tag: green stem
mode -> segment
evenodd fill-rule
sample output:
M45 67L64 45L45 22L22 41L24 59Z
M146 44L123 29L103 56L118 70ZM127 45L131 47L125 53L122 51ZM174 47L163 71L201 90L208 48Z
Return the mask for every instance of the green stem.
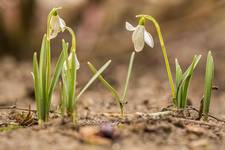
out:
M120 109L121 117L124 118L125 111L124 108L124 103L119 103L120 105Z
M157 31L159 38L160 43L162 50L162 51L164 58L166 66L168 76L171 89L173 100L174 102L176 99L175 89L172 76L170 66L168 59L168 58L164 42L161 30L159 25L157 21L152 16L146 15L137 15L137 17L143 17L152 22L154 25Z
M72 42L71 51L77 52L76 51L76 38L75 34L71 28L70 27L66 27L66 30L71 34L72 38Z
M133 66L134 59L135 53L136 52L132 52L130 59L128 70L127 76L126 80L123 94L122 98L121 102L122 101L123 104L125 99L126 99L128 90L129 82L132 70Z
M121 116L125 115L124 114L124 105L121 100L119 95L115 88L110 85L111 84L107 82L102 75L99 75L98 78L105 87L111 92L114 97L120 108ZM89 62L88 61L88 66L92 73L95 74L97 73L97 69Z

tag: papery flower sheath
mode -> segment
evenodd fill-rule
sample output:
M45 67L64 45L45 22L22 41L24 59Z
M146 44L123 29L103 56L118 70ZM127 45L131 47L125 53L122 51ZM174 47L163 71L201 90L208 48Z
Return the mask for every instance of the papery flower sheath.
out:
M66 25L63 19L57 15L52 15L51 19L50 20L50 28L49 39L51 39L55 38L58 34L60 32L64 32L65 28L66 30Z
M68 58L68 63L69 69L71 69L72 63L72 54L71 52ZM80 64L76 55L75 56L76 69L77 71L80 67ZM64 70L67 70L66 60L64 63Z

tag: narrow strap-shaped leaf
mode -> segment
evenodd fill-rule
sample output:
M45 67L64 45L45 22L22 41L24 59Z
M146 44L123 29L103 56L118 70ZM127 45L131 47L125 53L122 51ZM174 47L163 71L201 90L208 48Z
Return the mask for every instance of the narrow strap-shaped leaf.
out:
M179 91L179 87L183 78L182 70L177 59L175 59L176 71L176 97L173 101L173 103L177 106L178 106L179 94L178 95Z
M104 79L102 75L99 75L98 78L101 82L112 94L119 105L121 104L121 102L120 97L118 93L114 87L109 84L111 83L109 83ZM89 68L93 74L96 74L97 73L97 69L89 62L87 63Z
M33 69L32 76L34 81L34 85L35 99L36 105L38 116L38 117L40 120L42 115L41 108L42 107L44 106L41 106L41 101L40 103L41 97L41 91L39 85L40 87L39 80L39 74L38 67L37 56L36 51L33 56Z
M46 83L45 81L46 85L46 93L48 93L47 89L48 90L49 89L51 77L51 53L50 44L50 40L47 40L46 43Z
M39 67L40 73L43 71L40 71L44 69L42 68L46 65L44 65L45 51L46 40L47 38L46 37L46 33L43 37L42 42L40 53L40 58L39 65L40 69Z
M190 75L190 71L191 73L196 67L201 58L201 55L197 55L199 56L195 55L193 59L192 63L185 72L184 74L184 78L186 75L187 77L189 73Z
M66 112L66 107L67 103L66 98L67 100L67 92L65 88L65 85L61 83L63 82L59 82L60 88L60 107L61 115L64 116Z
M75 51L70 52L72 53L71 66L71 68L66 68L70 70L70 80L68 84L70 85L69 94L68 92L69 96L68 103L69 110L72 114L73 113L75 101L76 101L75 98L76 82L77 71L76 66L77 65L75 59Z
M183 75L181 74L183 74L182 71L182 70L177 59L175 59L176 71L176 86L177 88L182 80Z
M194 71L198 63L201 58L201 55L198 56L197 55L193 61L190 71L188 74L188 75L184 83L183 90L183 98L181 99L185 99L184 100L182 104L182 107L186 107L187 101L187 95L191 79Z
M194 56L192 64L191 64L186 73L188 73L184 75L184 79L182 83L182 100L181 107L184 108L186 107L187 101L187 96L190 83L191 77L192 79L193 72L195 69L201 57L201 55L197 56Z
M62 86L63 92L61 91L63 94L63 98L61 98L61 103L63 103L65 108L63 109L65 110L68 104L68 98L69 82L69 75L70 73L68 69L64 69L67 68L69 68L68 59L68 53L69 52L65 51L65 56L66 60L65 60L63 65L64 65L63 67L61 77L62 75ZM68 46L68 43L67 44Z
M42 87L42 92L44 97L45 93L44 95L45 91L46 87L45 88L46 76L46 44L47 40L46 33L43 37L42 42L40 53L39 69L40 77L39 75L40 79L40 87Z
M201 57L201 55L195 56L197 55L195 55L191 64L182 76L182 80L180 81L179 84L175 86L177 86L176 91L177 89L176 94L177 106L180 108L184 108L186 107L187 99L187 95L190 82L191 78L193 74L193 72L197 65ZM179 68L178 65L177 67Z
M41 107L43 107L42 110L43 108L43 112L42 116L43 114L42 120L45 120L46 119L45 115L46 117L46 114L47 100L48 102L47 97L48 99L47 93L47 89L46 85L47 85L46 83L48 79L47 78L46 74L47 70L46 71L47 67L47 40L46 33L43 37L42 42L40 53L39 70L39 77L40 89L42 94L42 98L41 102L43 103Z
M209 52L207 57L206 68L205 77L204 94L203 108L204 120L207 120L209 111L210 104L211 98L212 88L212 84L214 76L214 63L212 55L210 51Z
M62 41L63 49L60 55L56 65L55 68L55 69L51 82L48 92L48 101L49 99L48 106L48 110L50 106L50 103L53 91L56 85L60 75L63 65L64 62L66 58L65 55L65 51L69 50L68 49L68 43L67 45L63 39Z
M65 88L67 94L68 92L68 84L69 80L68 82L69 78L68 80L68 74L70 74L70 71L67 69L64 68L69 68L68 57L68 53L69 52L65 51L65 55L66 61L65 59L63 66L64 64L62 71L62 77L63 85ZM66 43L67 45L69 44L67 43Z
M78 94L76 99L78 100L80 97L87 89L98 77L110 64L111 62L111 60L110 60L106 62L96 73L89 81L84 87L79 94Z
M127 96L128 89L129 83L130 78L133 66L134 59L135 53L136 52L132 52L130 59L128 70L127 76L124 89L121 101L123 102L121 103L123 103Z

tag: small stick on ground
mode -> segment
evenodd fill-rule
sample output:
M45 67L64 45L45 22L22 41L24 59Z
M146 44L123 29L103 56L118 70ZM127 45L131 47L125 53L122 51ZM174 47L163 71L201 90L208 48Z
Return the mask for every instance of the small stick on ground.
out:
M11 110L9 109L15 110L26 111L35 113L38 111L34 109L31 109L27 108L29 109L23 108L18 108L15 103L14 105L6 106L0 106L0 109L6 109ZM50 113L55 113L55 111L51 110L50 109Z
M29 109L23 108L19 108L15 105L10 105L12 106L1 106L0 109L9 109L18 110L32 112L37 112L37 110L33 110L28 108Z
M214 116L209 114L208 116L218 121L223 122L225 123L225 120L220 119ZM200 111L198 109L191 106L190 105L189 109L193 110L199 113L200 115ZM200 120L201 118L198 117L196 120Z

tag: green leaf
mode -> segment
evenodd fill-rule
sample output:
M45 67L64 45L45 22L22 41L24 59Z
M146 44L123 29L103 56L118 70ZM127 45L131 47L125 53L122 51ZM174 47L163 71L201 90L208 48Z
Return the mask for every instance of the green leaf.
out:
M176 74L179 74L176 76L176 80L180 82L178 82L176 84L176 98L177 104L176 104L178 108L185 108L186 106L187 100L187 96L190 83L191 77L193 76L193 72L195 69L201 57L201 55L197 56L195 55L191 64L182 76L182 80L181 78L180 71L178 70L182 70L178 68L180 67L177 60L176 67Z
M175 59L176 71L176 99L174 99L173 103L177 106L178 105L178 101L176 101L180 99L180 93L179 95L180 91L179 93L179 87L183 78L183 75L182 70L177 59Z
M185 79L191 72L193 72L201 58L201 55L197 55L199 56L195 55L193 59L192 63L185 72L184 75Z
M104 79L102 75L99 75L98 78L105 87L111 92L115 99L118 104L120 105L121 103L120 97L118 93L114 87L109 84L111 83L109 83ZM87 63L89 68L93 74L96 74L97 73L97 69L89 62Z
M182 102L181 107L184 108L186 107L187 101L187 96L190 83L191 79L193 75L193 73L201 57L201 55L197 56L194 56L193 62L192 63L190 67L188 68L191 68L187 70L187 73L185 77L184 76L184 81L182 87Z
M60 88L60 107L61 115L64 116L66 112L66 106L67 100L66 102L67 96L67 92L66 92L64 84L61 83L63 82L59 82Z
M106 62L96 73L89 81L84 87L78 95L77 98L77 101L80 97L87 89L98 77L110 64L111 62L111 60L110 60Z
M124 89L123 95L121 100L122 102L123 103L127 96L128 87L131 74L133 66L134 59L135 53L136 52L132 52L130 59L128 70L127 76Z
M41 96L45 97L46 91L46 83L45 85L46 81L46 44L47 40L46 33L43 37L41 48L40 53L39 69L40 73L39 71L40 75L40 85L42 92L43 95ZM42 99L45 100L45 98Z
M39 75L38 64L37 60L37 56L36 51L33 56L33 70L32 77L33 75L34 85L35 98L36 106L39 120L41 118L44 112L43 112L42 108L44 108L42 101L42 95L40 86Z
M183 76L182 70L177 59L175 59L176 71L176 86L177 88L182 80Z
M203 108L204 120L207 120L209 111L211 97L212 89L212 84L214 76L214 63L212 55L210 51L208 53L206 65L205 79L204 94Z
M48 100L47 105L48 110L49 110L50 104L51 99L53 91L56 85L60 75L63 65L64 62L66 58L65 55L65 51L69 50L68 49L68 43L67 45L63 39L62 41L63 49L60 55L56 65L55 67L55 71L53 75L52 79L50 83L50 86L48 92L48 98L49 102Z
M69 93L68 104L68 109L69 109L68 111L72 113L73 113L74 109L74 105L76 101L75 98L76 82L77 71L76 66L77 65L75 59L75 51L70 52L72 53L71 68L67 68L70 72L70 79L68 85L69 83L69 91L68 95Z
M46 42L46 73L45 71L46 75L46 84L45 82L46 86L46 93L48 93L49 85L50 85L51 75L51 55L50 42L48 39Z
M45 67L44 62L46 56L45 53L46 41L47 37L46 39L46 33L43 37L42 42L40 53L40 60L39 65L40 69L39 67L40 71L40 74L42 74L43 67Z

